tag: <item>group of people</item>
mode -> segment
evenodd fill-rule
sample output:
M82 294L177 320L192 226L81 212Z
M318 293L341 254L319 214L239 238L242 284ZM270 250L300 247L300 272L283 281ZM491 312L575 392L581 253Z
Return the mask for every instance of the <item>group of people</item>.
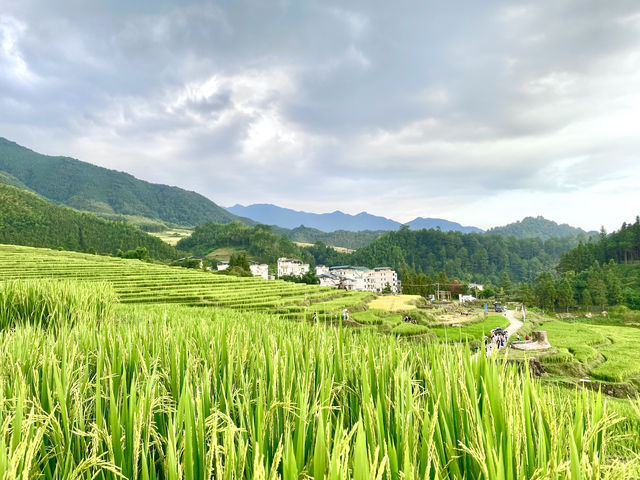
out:
M485 345L485 349L487 353L491 351L494 347L497 349L503 348L507 344L508 338L508 332L504 330L500 329L495 330L491 331L489 336L484 336Z
M403 321L407 323L417 324L417 321L413 319L410 315L404 315L403 317Z

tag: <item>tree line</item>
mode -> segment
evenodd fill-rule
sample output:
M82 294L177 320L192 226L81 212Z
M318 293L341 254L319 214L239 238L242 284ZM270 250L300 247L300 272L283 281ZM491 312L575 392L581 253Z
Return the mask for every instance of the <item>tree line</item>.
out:
M558 274L555 278L551 272L544 272L536 278L533 293L533 302L541 308L567 310L575 306L603 308L625 302L631 308L640 308L640 268L636 265L640 260L640 218L637 216L634 224L623 223L621 229L608 235L603 228L597 240L591 239L587 242L581 242L574 248L562 255L556 269Z

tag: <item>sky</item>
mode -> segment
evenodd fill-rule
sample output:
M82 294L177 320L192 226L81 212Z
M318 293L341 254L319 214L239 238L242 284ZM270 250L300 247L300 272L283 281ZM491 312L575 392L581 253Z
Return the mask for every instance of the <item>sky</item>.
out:
M67 156L132 174L142 179L197 191L220 205L267 203L318 213L338 210L354 214L363 211L405 222L417 217L437 217L485 228L537 215L583 228L615 230L640 214L640 4L637 0L435 1L234 1L0 0L0 135L41 153Z

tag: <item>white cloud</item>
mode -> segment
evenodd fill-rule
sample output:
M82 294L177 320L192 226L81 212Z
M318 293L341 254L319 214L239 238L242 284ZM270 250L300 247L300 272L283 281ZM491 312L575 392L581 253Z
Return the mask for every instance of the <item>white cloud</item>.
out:
M436 216L485 227L536 214L594 229L604 223L610 230L633 214L640 192L636 183L640 134L640 58L639 7L633 2L547 2L497 8L468 0L462 9L416 1L405 4L354 2L347 8L316 4L248 4L242 1L219 7L197 1L114 5L108 2L91 6L63 0L55 6L41 0L9 3L0 18L0 134L45 153L65 154L152 180L194 189L223 204L269 202L316 211L368 211L406 221L416 216Z

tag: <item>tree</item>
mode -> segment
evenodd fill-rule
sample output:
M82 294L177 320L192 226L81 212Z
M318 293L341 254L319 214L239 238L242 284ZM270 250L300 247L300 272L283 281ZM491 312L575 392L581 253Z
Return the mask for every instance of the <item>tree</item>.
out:
M226 274L235 276L246 277L252 276L249 263L245 253L238 253L236 254L232 254L229 261L229 267L223 272Z
M568 311L569 308L573 306L574 302L574 291L572 283L570 277L564 276L557 281L555 285L556 299L558 308Z
M582 293L582 302L585 307L591 307L593 304L593 302L591 294L588 288L585 288Z
M526 283L521 283L519 289L518 294L521 302L526 306L530 306L535 302L535 297L530 285Z
M607 304L607 290L603 275L602 270L598 265L594 265L590 271L587 280L587 287L590 292L593 304L602 308Z
M502 281L501 286L505 294L509 295L513 290L513 286L508 274L505 270L502 275Z
M534 286L534 293L536 300L536 302L539 306L543 310L552 308L555 305L556 295L553 278L550 272L543 272L536 278Z

